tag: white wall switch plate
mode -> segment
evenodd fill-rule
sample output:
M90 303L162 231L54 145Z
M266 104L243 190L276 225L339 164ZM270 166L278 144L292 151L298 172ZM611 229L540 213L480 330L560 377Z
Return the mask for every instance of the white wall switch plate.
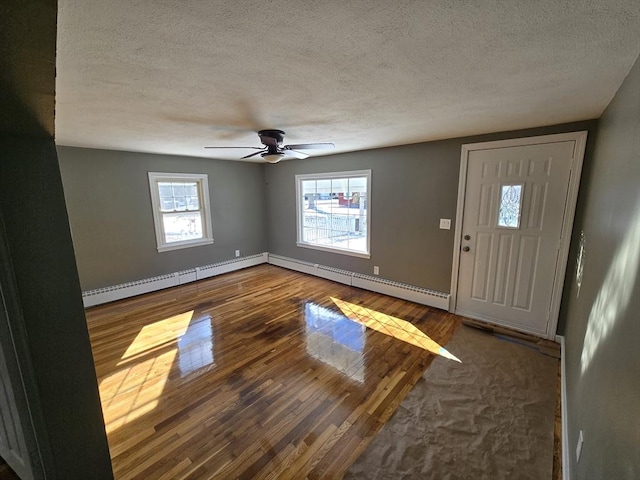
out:
M440 219L440 223L439 228L442 229L450 230L451 228L451 219Z
M379 266L374 266L374 275L379 275Z
M235 257L239 257L240 255L240 250L235 250Z

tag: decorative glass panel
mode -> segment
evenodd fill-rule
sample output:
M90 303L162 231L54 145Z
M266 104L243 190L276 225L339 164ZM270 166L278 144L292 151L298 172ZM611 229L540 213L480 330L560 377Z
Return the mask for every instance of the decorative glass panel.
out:
M498 217L498 226L506 228L519 228L522 205L523 184L511 184L509 185L502 185L501 190Z

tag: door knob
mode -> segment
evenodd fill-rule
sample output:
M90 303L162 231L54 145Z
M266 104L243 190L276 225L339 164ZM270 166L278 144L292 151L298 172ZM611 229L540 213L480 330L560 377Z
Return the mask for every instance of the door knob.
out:
M465 252L466 252L470 251L470 247L469 246L465 246L461 249Z
M470 240L471 236L470 238L470 235L464 235L464 240Z

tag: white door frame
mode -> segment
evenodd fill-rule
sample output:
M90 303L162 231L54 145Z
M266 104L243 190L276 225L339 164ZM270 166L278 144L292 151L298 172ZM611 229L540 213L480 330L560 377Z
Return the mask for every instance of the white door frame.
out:
M462 145L456 217L454 237L454 251L452 269L449 312L456 313L457 295L461 247L462 225L467 182L467 171L469 154L473 151L569 141L574 140L575 144L569 182L569 186L562 227L558 258L556 265L550 310L549 321L547 325L546 338L555 340L556 332L564 282L579 186L588 131L574 132L469 144Z

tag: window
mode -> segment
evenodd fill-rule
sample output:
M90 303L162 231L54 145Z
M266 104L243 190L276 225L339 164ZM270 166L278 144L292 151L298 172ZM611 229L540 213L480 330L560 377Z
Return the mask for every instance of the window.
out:
M209 210L209 199L207 175L203 174L180 174L149 172L149 179L157 244L157 248L159 252L213 243L211 220Z
M369 258L370 188L371 170L317 174L296 175L297 209L297 246L318 249L362 257Z

